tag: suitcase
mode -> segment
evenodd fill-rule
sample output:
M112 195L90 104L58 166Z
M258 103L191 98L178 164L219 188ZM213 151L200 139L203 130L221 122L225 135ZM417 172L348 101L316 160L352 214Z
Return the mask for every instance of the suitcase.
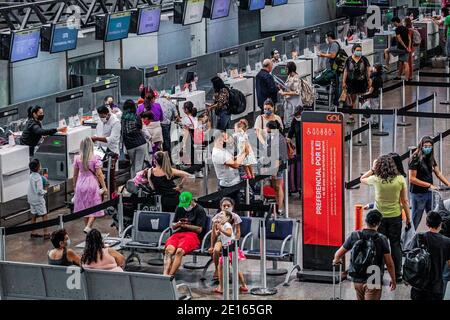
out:
M433 57L432 60L432 67L435 68L440 69L438 68L443 69L446 67L447 63L447 58L445 57Z
M301 192L301 166L300 155L296 155L291 161L290 159L289 168L289 177L288 190L289 194L300 192Z
M333 275L332 273L333 281L333 297L330 299L333 300L342 300L342 290L341 286L342 280L342 263L339 263L339 297L336 296L336 265L333 264Z

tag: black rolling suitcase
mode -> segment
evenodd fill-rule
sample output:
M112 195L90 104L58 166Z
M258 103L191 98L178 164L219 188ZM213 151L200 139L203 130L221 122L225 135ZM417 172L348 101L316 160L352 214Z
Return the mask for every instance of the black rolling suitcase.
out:
M338 284L339 290L339 297L336 296L336 265L333 264L333 275L332 273L333 281L333 298L332 296L331 300L342 300L342 292L341 288L342 278L342 263L339 263L339 286Z

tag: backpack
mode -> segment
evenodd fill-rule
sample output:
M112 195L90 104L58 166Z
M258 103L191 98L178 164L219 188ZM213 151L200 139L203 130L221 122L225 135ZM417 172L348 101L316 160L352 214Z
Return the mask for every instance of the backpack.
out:
M321 86L325 86L330 85L333 80L335 79L336 75L336 74L333 70L329 69L325 69L324 71L320 72L317 76L313 78L313 84L315 84Z
M310 107L314 105L315 95L314 97L314 92L312 87L306 80L302 79L300 79L301 91L301 97L303 105L303 106L307 106Z
M228 88L229 96L228 111L230 114L237 115L243 113L246 109L246 98L244 94L240 91L236 89L230 88L229 90Z
M371 235L364 235L362 231L357 231L358 239L355 243L352 249L351 254L349 271L349 275L353 278L362 279L366 280L369 276L367 270L370 266L375 264L376 250L375 242L379 239L379 234Z
M331 69L337 74L339 75L343 73L345 69L345 63L348 57L347 53L343 50L339 44L339 43L335 42L339 45L339 49L333 62L331 65Z
M425 289L429 283L429 278L431 271L431 257L426 244L425 234L418 234L416 239L418 247L411 250L407 252L403 267L403 277L404 281L413 287L419 289Z
M413 37L412 35L413 46L416 47L420 46L422 42L422 38L420 32L418 30L414 29L413 30Z

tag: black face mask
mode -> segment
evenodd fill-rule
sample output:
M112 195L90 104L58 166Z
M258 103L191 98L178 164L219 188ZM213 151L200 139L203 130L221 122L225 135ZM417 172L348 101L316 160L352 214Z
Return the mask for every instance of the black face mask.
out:
M38 115L37 118L38 121L42 121L44 119L44 115Z

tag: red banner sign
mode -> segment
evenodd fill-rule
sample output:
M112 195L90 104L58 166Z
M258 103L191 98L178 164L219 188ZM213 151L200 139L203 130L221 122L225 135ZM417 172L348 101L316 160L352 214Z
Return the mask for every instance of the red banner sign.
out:
M344 190L343 157L343 114L331 113L302 113L302 161L303 183L303 245L316 245L338 247L343 243L344 213L343 194Z

